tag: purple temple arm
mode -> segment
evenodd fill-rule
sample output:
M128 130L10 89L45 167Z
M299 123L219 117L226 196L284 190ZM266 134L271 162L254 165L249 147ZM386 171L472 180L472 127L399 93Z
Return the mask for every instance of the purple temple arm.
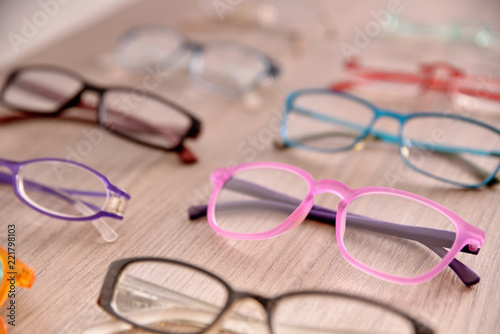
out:
M420 242L442 258L447 252L443 247L450 248L455 240L455 233L450 231L421 227L402 225L378 220L350 213L347 213L346 221L350 226L363 229L374 232L386 234ZM241 201L225 202L218 204L218 208L227 209L240 209L244 207L251 208L264 208L289 212L293 211L301 202L301 201L293 197L280 193L259 185L240 179L233 178L225 184L227 188L241 193L264 199L262 200L245 200ZM467 287L473 285L479 282L480 277L471 269L455 258L449 265ZM336 211L314 205L307 217L312 220L333 225L335 225ZM193 220L206 215L207 211L207 205L193 206L189 208L189 218ZM477 255L478 251L472 251L466 246L460 251Z

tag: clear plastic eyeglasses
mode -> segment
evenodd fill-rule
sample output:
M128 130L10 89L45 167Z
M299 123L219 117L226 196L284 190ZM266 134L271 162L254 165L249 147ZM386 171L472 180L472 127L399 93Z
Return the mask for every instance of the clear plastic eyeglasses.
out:
M210 178L214 186L208 205L189 207L190 220L206 215L210 225L215 232L226 237L243 240L263 240L278 236L294 228L307 218L335 226L337 243L343 257L355 267L375 277L399 284L419 284L432 279L448 266L455 272L465 285L470 286L479 282L479 276L454 257L460 252L477 255L485 239L484 231L466 222L449 209L418 195L390 188L370 187L351 189L338 181L330 180L315 181L310 174L294 166L268 162L256 162L215 170ZM337 208L330 208L314 205L314 196L328 192L342 199Z
M234 30L241 32L260 32L265 34L265 40L274 37L266 47L271 47L278 52L290 53L296 57L302 56L312 44L318 43L323 45L335 42L338 36L338 28L337 17L321 2L311 2L305 3L299 0L283 0L240 2L234 6L228 6L222 3L212 3L202 0L198 2L200 11L207 14L183 19L175 24L185 32L206 32ZM283 40L288 45L283 45Z
M103 175L87 166L69 160L57 159L38 159L21 162L17 162L0 159L0 183L12 185L15 195L25 204L33 210L51 217L68 221L91 221L106 241L111 242L117 240L117 234L102 218L122 219L125 212L130 195L115 186Z
M138 71L146 71L148 68L156 73L165 73L165 68L169 69L178 64L185 58L189 56L189 73L193 82L210 91L230 97L239 97L253 90L258 86L273 81L279 74L279 68L270 58L260 51L249 46L235 42L225 41L217 41L202 45L190 41L179 31L166 26L156 25L134 27L125 33L118 42L116 49L116 57L119 63L126 68Z
M115 333L133 329L141 329L151 333L175 334L227 333L314 334L325 333L365 333L432 334L433 330L395 308L353 295L322 291L299 291L284 294L270 298L242 291L236 291L220 278L205 270L186 263L167 259L146 257L125 259L113 262L109 268L97 303L108 313L122 322L109 322L91 327L83 331L84 334L92 334ZM251 302L265 311L267 316L256 311L255 307L244 307Z
M217 17L206 16L208 17L202 17L186 18L176 24L184 32L189 34L193 33L216 32L222 33L228 30L242 32L243 34L254 33L260 34L260 39L264 38L269 41L275 52L287 52L298 58L302 57L305 53L308 47L307 39L299 30L292 27L270 25L262 25L259 21L249 20L242 20L238 17L229 16L223 22ZM334 34L329 31L324 34Z
M9 253L2 247L0 247L0 307L3 306L8 296L10 290L11 284L13 284L18 287L27 288L31 288L35 280L35 275L33 270L18 258ZM3 334L7 333L7 327L4 319L0 318L0 334ZM14 281L10 280L14 276Z
M371 103L354 95L343 92L324 89L303 89L291 93L286 100L281 126L281 136L283 143L277 143L277 147L295 147L320 152L333 153L351 150L361 150L369 139L375 139L398 145L400 156L406 165L418 172L441 181L464 187L475 188L498 183L496 176L500 168L500 130L492 126L473 119L454 114L423 112L404 114L379 108ZM377 120L382 118L390 118L399 122L399 130L396 135L382 128L376 128Z
M498 113L500 109L500 78L496 77L490 73L470 74L445 62L422 64L419 72L406 72L395 70L387 70L363 66L359 59L352 56L345 64L345 68L352 79L348 81L332 84L331 88L342 90L357 88L371 90L381 94L395 92L399 95L408 96L417 96L428 90L440 91L447 93L452 102L459 106Z
M196 156L183 144L187 138L195 138L199 135L201 128L201 122L187 111L173 103L158 96L130 87L111 87L103 88L92 85L76 74L72 72L59 67L47 66L28 66L13 71L8 78L0 94L0 101L6 106L21 112L19 120L36 117L57 117L73 107L97 111L97 121L99 125L117 135L140 144L167 151L177 153L184 163L192 163L197 161ZM99 100L94 103L87 103L86 94L90 92L97 93ZM11 116L4 120L0 118L0 122L17 120Z
M500 35L496 32L492 31L487 25L481 22L477 24L473 24L449 23L438 23L418 22L409 21L395 15L390 15L387 22L384 26L384 32L386 36L396 35L405 36L418 36L446 40L452 42L473 42L477 47L482 48L500 49Z

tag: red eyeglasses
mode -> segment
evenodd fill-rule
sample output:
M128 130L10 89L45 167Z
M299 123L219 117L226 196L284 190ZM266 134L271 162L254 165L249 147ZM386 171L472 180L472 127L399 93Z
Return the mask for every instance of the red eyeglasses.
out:
M445 62L441 62L422 64L419 72L412 73L408 73L397 71L390 71L362 66L358 58L352 57L346 62L345 67L348 73L352 79L331 85L331 89L343 90L376 85L385 90L389 88L401 89L401 92L412 93L416 95L427 90L432 90L446 92L453 102L466 107L489 110L500 110L500 78L494 76L490 74L478 75L468 74L463 70L457 68L450 64Z

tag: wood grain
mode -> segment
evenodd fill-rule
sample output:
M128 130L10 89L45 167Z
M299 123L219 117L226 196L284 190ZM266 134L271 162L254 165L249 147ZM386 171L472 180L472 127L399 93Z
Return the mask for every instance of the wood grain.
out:
M374 20L371 12L387 8L388 1L355 2L323 1L323 7L339 21L338 38L328 43L311 42L302 57L294 56L266 38L228 28L218 33L196 33L189 36L198 41L209 40L222 36L250 43L269 53L281 63L283 76L275 84L258 90L261 107L251 108L241 100L229 100L208 94L190 83L186 72L182 70L162 80L155 92L184 106L203 120L203 131L200 138L187 144L199 157L199 164L181 165L176 156L130 143L103 131L103 142L78 157L82 162L98 170L133 196L123 222L110 222L120 236L116 243L106 244L89 224L59 221L37 214L18 201L7 186L2 188L0 244L5 244L8 224L17 224L17 255L35 270L37 279L31 290L20 290L17 299L17 324L9 333L78 333L87 326L110 319L95 303L109 263L116 259L139 255L177 258L206 268L226 279L236 288L271 295L295 289L324 289L354 293L393 305L415 316L442 333L500 333L500 223L498 186L477 191L464 190L435 181L409 170L399 158L396 147L381 143L369 143L362 151L333 154L322 154L298 150L275 150L272 139L277 137L280 113L287 91L303 87L321 87L344 76L339 41L352 42L354 30ZM230 240L214 234L205 219L189 222L186 210L189 205L206 203L211 189L208 177L214 168L252 161L275 161L291 164L307 170L317 179L328 178L339 180L353 188L365 186L391 186L423 195L455 211L463 218L486 231L486 243L478 256L463 254L458 257L481 275L481 283L467 289L449 269L429 282L416 286L402 286L385 282L360 272L345 261L337 249L333 227L307 222L284 235L270 240L254 242ZM48 46L36 54L1 70L0 77L2 81L11 68L26 64L43 63L56 64L76 71L93 83L103 85L120 84L141 88L144 76L125 73L110 62L110 55L117 39L128 27L143 23L161 23L176 26L183 17L196 17L202 14L194 2L146 0L125 8L97 24ZM1 125L0 150L3 159L22 160L43 157L75 158L71 154L85 139L84 130L100 128L93 125L56 120L36 120ZM401 0L404 15L411 18L445 21L466 17L477 17L493 23L500 8L496 1L430 1L414 2ZM420 58L407 60L418 62L432 57L433 53L459 65L480 56L476 51L458 53L452 48L433 45L425 48L404 47ZM380 103L405 111L417 105L427 108L447 108L443 101L430 96L421 101L378 97ZM328 195L321 195L316 201L328 203L335 200ZM386 173L400 176L393 185ZM300 25L307 34L310 21ZM394 64L388 54L385 64ZM0 107L1 113L11 112L4 107ZM6 312L3 307L0 313L5 319Z

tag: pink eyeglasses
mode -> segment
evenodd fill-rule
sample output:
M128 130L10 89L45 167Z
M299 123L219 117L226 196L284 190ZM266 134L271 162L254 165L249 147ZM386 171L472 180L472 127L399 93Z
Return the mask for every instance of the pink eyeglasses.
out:
M364 87L376 85L380 85L381 91L391 91L395 89L398 93L407 95L412 94L416 95L421 92L427 90L445 91L453 102L466 107L474 107L478 109L491 110L499 110L500 106L500 79L490 74L469 74L465 71L457 68L450 64L442 62L422 64L420 72L410 73L395 71L388 71L380 69L363 66L358 58L352 57L345 63L345 67L352 80L340 83L332 84L331 88L342 90L354 88L360 86Z
M269 162L258 162L238 165L233 167L216 169L210 178L214 186L208 206L194 206L189 209L190 220L206 215L211 226L218 234L231 238L243 240L262 240L275 237L288 231L303 222L306 218L335 226L338 246L345 259L355 267L374 276L391 282L403 284L418 284L428 281L449 266L468 287L478 283L480 278L475 272L454 257L460 252L477 255L485 239L484 231L466 222L450 210L421 196L394 189L378 187L366 187L352 190L340 182L326 179L315 181L310 174L294 166ZM314 196L330 192L341 199L336 210L314 204Z

